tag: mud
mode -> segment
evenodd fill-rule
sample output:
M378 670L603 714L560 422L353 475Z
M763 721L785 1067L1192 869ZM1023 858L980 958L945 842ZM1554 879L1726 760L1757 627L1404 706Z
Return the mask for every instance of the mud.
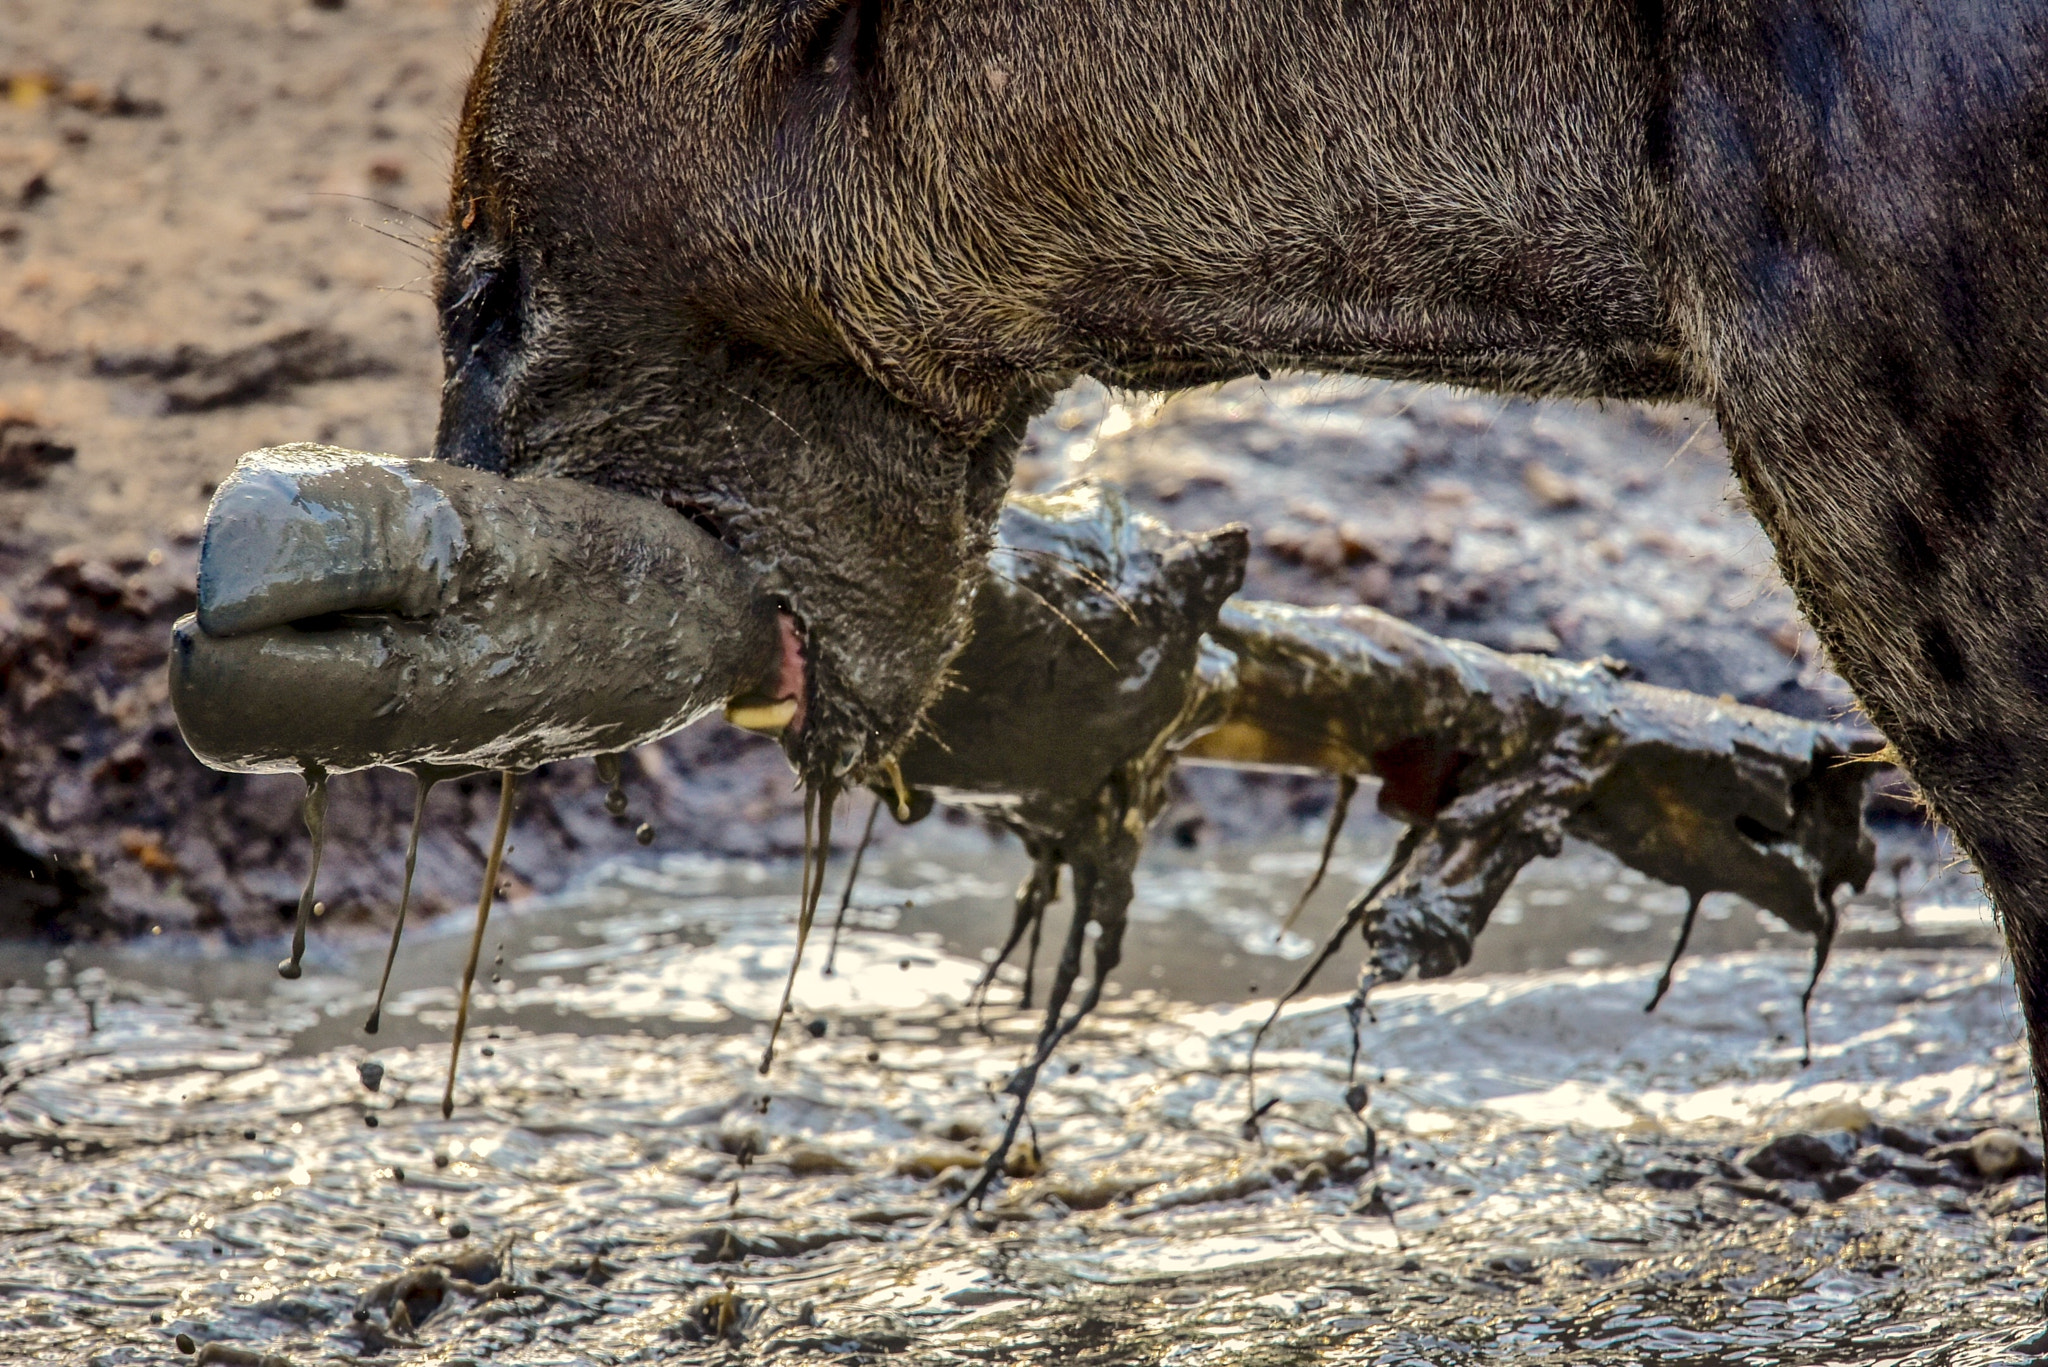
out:
M120 968L55 969L0 1005L7 1214L0 1217L0 1277L19 1284L0 1341L46 1357L161 1362L178 1336L304 1363L332 1356L699 1361L803 1351L858 1361L1482 1362L1517 1353L1570 1363L1997 1363L2029 1360L2040 1249L2038 1150L2008 977L1991 950L1846 952L1820 1005L1812 1066L1782 1029L1802 955L1749 953L1694 961L1656 1018L1641 1015L1655 967L1495 976L1383 988L1366 1042L1373 1139L1344 1100L1348 1018L1337 998L1297 1003L1269 1037L1263 1143L1242 1134L1244 1054L1265 1004L1196 1008L1150 992L1119 997L1076 1034L1038 1094L1036 1171L991 1206L983 1226L926 1227L951 1205L1003 1116L991 1094L1038 1026L1000 992L979 1032L964 1002L980 962L888 929L851 930L840 975L803 974L797 1003L824 1030L796 1032L767 1086L753 1070L794 939L786 880L699 860L668 875L592 884L509 937L586 925L607 953L531 947L507 958L522 982L479 991L473 1010L492 1052L469 1060L455 1119L439 1118L442 1043L364 1048L335 1037L329 1009L353 1021L361 988L343 977L195 998ZM438 967L413 1002L429 1035L443 1031L456 1003ZM740 1008L722 1024L679 1025L664 1013L712 1000ZM876 875L917 898L939 891L893 860ZM682 971L705 980L683 992L649 995L648 984ZM694 937L652 949L640 941L658 923Z
M355 0L336 10L268 0L213 0L170 18L141 0L17 3L6 9L0 67L0 427L35 444L34 489L0 491L0 925L78 935L196 930L243 940L269 937L290 914L305 867L293 776L218 779L190 763L158 680L170 622L190 610L197 541L207 502L237 453L297 437L418 457L430 449L441 368L419 246L441 216L455 109L488 13L484 4ZM1647 680L1821 718L1848 704L1769 568L1768 549L1731 492L1725 453L1698 412L1527 402L1353 381L1282 376L1159 400L1080 386L1034 428L1019 479L1039 489L1091 472L1126 487L1135 506L1191 531L1242 519L1251 529L1248 596L1310 605L1368 603L1439 633L1507 649L1622 658ZM801 809L773 744L706 725L626 762L633 819L615 823L585 765L534 774L507 861L515 892L554 888L591 857L630 851L643 821L662 847L753 855L797 849ZM390 920L415 793L405 775L366 775L335 786L324 895L333 918ZM1162 822L1186 838L1250 837L1326 813L1334 786L1318 779L1182 771ZM419 913L468 907L496 803L488 781L438 789L418 858ZM1950 857L1894 793L1885 860L1911 858L1909 882L1940 873ZM265 377L209 406L172 408L169 385L241 367Z
M1354 1013L1370 987L1414 972L1437 977L1464 965L1493 908L1530 860L1558 853L1568 830L1686 892L1693 911L1708 892L1736 891L1815 938L1805 1012L1836 933L1838 889L1862 890L1875 865L1861 816L1867 767L1849 762L1875 738L1616 678L1612 664L1572 665L1441 640L1369 608L1320 611L1224 600L1244 573L1242 534L1177 535L1129 509L1120 495L1083 483L1047 497L1015 499L1005 516L996 562L1023 562L994 578L977 604L977 633L953 666L957 687L933 714L928 738L903 756L902 776L950 801L984 804L1024 842L1034 869L1019 889L1011 929L982 984L1030 937L1024 970L1028 1003L1046 911L1065 868L1073 873L1074 909L1053 971L1037 1048L1002 1088L1017 1102L972 1194L978 1198L1001 1176L1036 1081L1057 1047L1098 1004L1121 955L1139 852L1179 759L1326 771L1347 781L1376 776L1381 810L1409 824L1386 871L1356 903L1294 990L1300 991L1356 927L1369 952ZM1690 912L1670 961L1675 965L1693 923ZM805 929L818 885L806 881Z
M1497 653L1473 644L1445 641L1369 608L1309 610L1246 602L1227 605L1216 629L1217 643L1237 658L1223 722L1185 747L1189 759L1291 765L1379 777L1381 810L1412 823L1420 837L1390 868L1387 887L1358 913L1373 956L1368 981L1440 975L1464 963L1494 904L1530 859L1557 853L1567 832L1607 849L1625 863L1690 895L1734 891L1815 937L1821 959L1836 927L1835 898L1844 886L1860 891L1874 871L1874 848L1860 820L1874 735L1616 678L1613 667Z
M303 445L248 454L214 497L200 554L196 613L174 627L170 690L181 731L210 767L248 772L349 771L374 766L528 770L546 761L608 753L661 739L755 686L770 670L777 642L774 609L724 547L693 524L653 501L564 480L513 481L436 462L408 462Z

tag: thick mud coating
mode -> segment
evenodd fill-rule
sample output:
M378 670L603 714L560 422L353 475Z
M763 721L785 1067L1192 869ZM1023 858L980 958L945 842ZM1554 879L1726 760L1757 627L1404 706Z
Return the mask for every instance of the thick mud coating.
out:
M653 501L564 480L512 480L435 461L411 462L315 446L287 446L246 455L214 497L200 551L196 613L174 627L170 691L182 732L199 757L213 767L246 772L349 771L375 766L528 770L548 761L610 752L661 739L757 684L769 672L776 645L775 610L724 546L692 523Z
M1241 526L1184 534L1133 510L1121 491L1085 483L1041 495L1015 497L1004 507L988 582L976 598L973 636L953 666L954 685L928 714L924 730L900 760L905 779L949 802L989 806L1021 829L1055 834L1073 821L1117 771L1189 727L1188 706L1199 690L1194 677L1217 613L1242 582L1249 540Z
M1844 886L1860 891L1874 870L1874 845L1861 820L1869 767L1857 760L1875 743L1858 732L1620 679L1610 666L1501 654L1471 643L1443 640L1370 608L1308 610L1253 602L1225 605L1214 638L1236 661L1221 723L1185 746L1188 758L1300 766L1380 777L1380 809L1410 823L1418 838L1390 867L1386 887L1356 910L1371 952L1367 981L1446 974L1469 960L1472 940L1519 871L1536 857L1557 854L1567 833L1597 844L1636 869L1699 898L1716 891L1735 892L1815 937L1821 960L1836 930L1835 896Z
M1381 888L1353 910L1370 950L1369 982L1449 973L1470 959L1473 940L1521 868L1577 835L1692 897L1733 891L1813 937L1824 959L1842 887L1860 891L1874 871L1874 846L1861 820L1871 740L1862 732L1622 679L1613 664L1574 664L1439 638L1371 608L1313 609L1224 598L1242 574L1244 543L1239 533L1179 534L1130 509L1122 494L1081 484L1059 494L1014 499L1003 519L996 574L977 603L977 632L955 664L955 685L902 765L905 778L950 802L986 805L1025 841L1041 868L1019 893L1018 935L1035 926L1062 864L1074 865L1103 931L1095 952L1113 961L1128 889L1095 891L1101 867L1127 867L1164 798L1166 774L1177 761L1270 767L1377 778L1379 808L1412 828Z

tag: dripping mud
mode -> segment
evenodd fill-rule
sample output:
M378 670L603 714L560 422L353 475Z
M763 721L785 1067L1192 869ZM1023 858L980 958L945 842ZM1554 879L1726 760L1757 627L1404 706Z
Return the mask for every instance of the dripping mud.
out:
M2009 1361L2029 1334L2039 1169L2017 1047L2008 984L1969 903L1908 902L1903 867L1877 879L1854 774L1830 797L1852 747L1832 730L1619 681L1610 670L1457 647L1382 617L1224 603L1244 569L1243 533L1173 534L1085 486L1007 512L1004 543L1085 574L1063 588L1020 572L985 594L962 694L1007 706L933 712L933 742L855 798L917 818L938 798L1016 836L1025 856L939 822L860 840L830 974L799 962L829 881L837 793L813 790L801 869L774 866L688 859L617 865L563 897L499 919L489 981L479 982L518 784L504 771L473 926L417 926L410 949L295 929L289 976L252 1002L137 983L128 966L59 960L9 1001L8 1164L21 1172L23 1257L62 1247L79 1273L37 1304L40 1327L106 1336L111 1305L130 1357L186 1344L208 1361L359 1354L652 1360L791 1350L914 1360L1127 1360L1134 1342L1197 1361L1458 1360L1522 1348L1594 1363L1680 1349L1696 1361ZM1287 849L1141 852L1182 750L1189 759L1330 769L1331 820ZM1372 1005L1305 995L1352 930L1364 930ZM1599 762L1547 770L1536 824L1585 836L1587 848L1518 840L1531 758L1579 752ZM1770 830L1717 816L1680 840L1650 839L1632 814L1720 812L1729 802L1782 814ZM1526 926L1549 962L1489 976L1495 932ZM1046 1001L1029 1000L1045 919L1070 912ZM1809 938L1844 943L1811 1021ZM1455 763L1406 745L1417 728L1449 738ZM327 776L310 768L305 815L317 835ZM1725 775L1706 790L1658 796L1689 775ZM158 1300L135 1290L143 1268L163 1273ZM1367 772L1378 813L1350 812ZM83 1200L114 1223L64 1219ZM1344 712L1361 683L1379 706ZM366 996L379 958L394 980Z

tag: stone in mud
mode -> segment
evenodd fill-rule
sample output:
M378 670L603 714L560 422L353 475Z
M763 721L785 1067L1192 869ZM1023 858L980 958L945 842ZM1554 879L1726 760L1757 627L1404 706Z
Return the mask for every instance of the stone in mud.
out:
M2040 1158L2028 1149L2018 1134L2006 1129L1994 1128L1978 1133L1969 1143L1970 1158L1978 1174L1989 1182L1998 1182L2018 1172L2039 1170Z
M1794 1131L1773 1138L1742 1155L1738 1160L1741 1166L1762 1177L1774 1180L1813 1181L1847 1167L1856 1152L1855 1137L1845 1131L1816 1132Z
M1923 1132L1889 1123L1879 1123L1872 1131L1872 1139L1878 1144L1905 1154L1922 1155L1934 1146L1934 1141Z
M620 750L671 733L763 679L778 647L774 611L733 554L693 524L654 501L563 479L510 480L474 469L299 445L247 455L213 499L200 561L198 611L173 629L172 698L188 743L212 767L252 772L345 771L379 765L527 769L550 760Z
M1817 1181L1823 1197L1831 1202L1845 1199L1866 1185L1866 1178L1854 1171L1846 1169L1837 1172L1826 1174Z
M210 1364L216 1364L220 1367L294 1367L290 1359L282 1355L270 1354L218 1342L201 1345L195 1357L195 1363L205 1367Z
M1992 1126L1966 1139L1943 1144L1928 1149L1924 1157L1931 1163L1951 1164L1972 1176L1994 1183L2018 1173L2039 1171L2040 1159L2014 1131Z

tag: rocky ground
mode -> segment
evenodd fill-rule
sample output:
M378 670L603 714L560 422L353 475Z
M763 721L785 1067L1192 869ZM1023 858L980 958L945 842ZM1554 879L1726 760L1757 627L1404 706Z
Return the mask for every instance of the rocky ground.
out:
M233 937L268 931L294 899L305 856L292 782L208 774L185 753L168 710L161 667L169 623L190 605L198 528L213 485L245 449L304 439L419 456L430 446L439 369L425 280L456 106L488 7L466 0L224 0L184 6L105 0L61 6L0 0L0 931L215 927ZM1307 603L1371 602L1435 630L1507 648L1622 659L1648 679L1818 717L1848 705L1768 567L1768 548L1731 493L1724 452L1701 413L1536 403L1361 381L1280 377L1163 399L1078 387L1038 426L1019 473L1027 488L1086 474L1123 482L1143 506L1183 527L1246 520L1257 545L1246 593ZM639 754L628 818L608 818L586 765L534 776L509 862L514 888L551 886L598 854L626 850L645 819L663 847L754 853L794 849L801 824L788 772L774 748L714 723ZM410 782L387 774L337 782L324 890L336 916L373 916L392 904ZM1192 775L1176 830L1247 833L1311 816L1327 802L1327 783ZM453 785L437 802L420 869L428 909L470 896L494 802L483 786Z

